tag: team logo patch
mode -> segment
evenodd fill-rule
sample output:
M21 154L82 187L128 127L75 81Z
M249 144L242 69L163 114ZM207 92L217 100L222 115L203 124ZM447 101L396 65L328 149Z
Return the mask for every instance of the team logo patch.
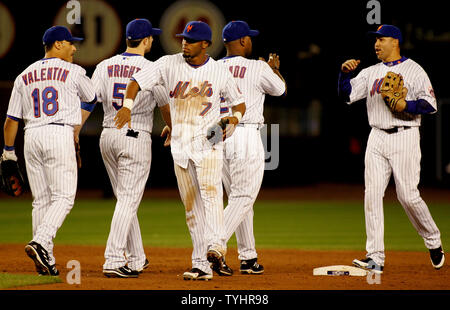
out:
M193 25L189 25L187 28L187 32L190 32L193 27Z

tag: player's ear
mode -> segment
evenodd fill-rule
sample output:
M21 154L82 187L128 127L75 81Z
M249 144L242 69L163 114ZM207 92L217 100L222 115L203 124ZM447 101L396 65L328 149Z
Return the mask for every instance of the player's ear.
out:
M245 46L245 37L241 37L239 40L240 45L243 47Z
M54 48L58 50L60 50L62 48L63 42L61 41L55 41L53 45Z
M201 43L203 49L204 49L208 48L211 44L211 42L207 41L202 41L202 45Z

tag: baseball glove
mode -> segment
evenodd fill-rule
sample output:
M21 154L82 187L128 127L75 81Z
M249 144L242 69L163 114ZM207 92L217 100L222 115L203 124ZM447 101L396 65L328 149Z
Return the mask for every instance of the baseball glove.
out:
M222 118L218 123L208 129L207 134L207 140L213 144L217 143L223 140L224 132L229 121L228 119Z
M402 75L390 71L385 75L380 91L381 95L384 101L388 107L392 112L400 112L404 111L406 107L406 103L405 99L408 91L406 87L404 87L404 83Z
M0 159L0 186L3 191L7 194L16 197L21 195L24 189L26 184L23 176L18 165L17 161L11 160L6 160Z

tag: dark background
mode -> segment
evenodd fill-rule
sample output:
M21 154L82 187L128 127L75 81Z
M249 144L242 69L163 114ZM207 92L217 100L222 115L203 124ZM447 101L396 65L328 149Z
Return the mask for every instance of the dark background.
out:
M310 1L306 3L299 1L233 1L212 1L222 12L227 22L233 20L246 20L252 29L260 30L260 35L253 40L253 58L263 56L267 58L269 53L274 52L280 55L282 73L288 83L288 96L284 98L266 97L265 119L267 124L280 124L280 163L276 170L266 171L263 186L296 186L324 182L363 183L364 155L367 137L370 131L364 100L349 106L337 99L337 77L341 63L350 58L361 59L361 68L374 64L378 61L373 53L373 42L366 37L367 31L375 31L378 24L368 24L366 17L372 8L366 8L368 1ZM422 184L433 186L449 186L449 173L444 170L450 161L448 120L450 116L450 80L448 76L450 44L450 25L443 1L429 1L422 3L395 1L379 1L381 5L381 24L396 24L402 30L405 40L402 49L402 55L412 58L424 68L433 84L438 103L439 113L422 117ZM15 39L13 45L0 61L0 115L2 124L5 117L13 80L30 64L44 55L41 39L46 29L53 25L54 17L66 1L33 2L13 1L2 1L15 19ZM101 126L102 108L98 105L82 132L81 142L84 165L79 174L79 188L102 188L108 193L109 183L100 155L98 143ZM176 187L170 150L163 148L159 133L162 127L159 111L155 111L155 125L153 133L153 158L148 187ZM168 1L108 1L120 17L123 29L130 20L138 17L147 18L158 28L163 12L174 2ZM156 37L151 52L146 57L151 60L156 60L165 53ZM23 162L23 136L20 132L16 140L17 153ZM125 46L123 39L115 53L124 52ZM96 66L84 66L90 77ZM83 27L73 30L74 35L83 34ZM226 56L224 51L216 58Z

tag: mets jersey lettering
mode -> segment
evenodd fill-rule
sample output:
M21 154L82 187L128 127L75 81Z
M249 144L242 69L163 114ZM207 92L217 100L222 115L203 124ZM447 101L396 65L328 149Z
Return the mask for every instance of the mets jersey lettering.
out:
M437 111L436 99L433 95L431 83L426 73L422 67L414 61L404 57L401 62L385 64L381 62L360 71L358 75L350 80L351 90L349 104L366 98L367 111L370 126L383 129L387 129L397 126L420 126L421 122L421 115L407 113L395 114L391 112L384 102L380 94L380 88L383 82L384 77L389 70L401 74L404 81L404 85L408 90L406 101L418 100L422 99L426 101Z
M211 97L213 93L212 86L208 81L203 82L200 87L192 87L186 95L185 92L190 82L184 82L184 83L180 81L176 85L174 90L169 93L170 98L175 98L186 99L199 96L202 97Z
M118 111L122 108L126 87L131 77L147 65L153 63L144 57L138 54L125 53L116 55L99 63L93 74L92 78L97 94L98 101L102 101L104 113L103 127L108 128L115 128L113 119ZM164 100L160 100L160 97L166 96L162 90L155 91L155 87L152 89L139 92L135 100L135 105L131 113L133 129L151 132L153 125L153 112L156 105L160 106L165 104Z
M238 56L230 56L217 61L225 66L231 73L239 88L243 93L246 105L246 111L240 123L247 123L264 124L264 119L263 113L264 105L265 95L279 96L283 94L286 90L284 82L277 76L266 62L258 60L253 60ZM227 108L229 104L224 98L222 101L222 113L232 113Z
M114 64L116 65L109 65L107 68L108 77L111 78L119 77L122 78L130 78L134 75L133 74L138 72L142 69L140 68L135 66Z
M95 91L91 81L86 75L86 71L81 67L75 64L56 58L44 58L33 63L16 78L11 96L7 114L10 117L17 119L23 119L25 124L25 129L36 127L52 123L61 123L69 125L77 125L81 123L81 102L92 102L95 98Z
M194 67L189 65L180 52L179 54L164 56L151 65L143 67L141 71L133 75L133 79L137 82L142 90L150 89L155 85L163 85L168 92L167 96L170 106L172 124L171 151L175 162L182 167L187 167L187 159L200 160L209 151L210 145L206 139L207 129L218 122L220 118L220 97L224 97L233 106L245 102L229 70L210 57L203 65Z
M29 72L22 75L22 79L26 87L29 83L30 84L35 82L57 80L56 81L66 82L67 77L70 72L71 71L61 68L55 67L53 68L43 68L39 70L33 70L33 72Z

